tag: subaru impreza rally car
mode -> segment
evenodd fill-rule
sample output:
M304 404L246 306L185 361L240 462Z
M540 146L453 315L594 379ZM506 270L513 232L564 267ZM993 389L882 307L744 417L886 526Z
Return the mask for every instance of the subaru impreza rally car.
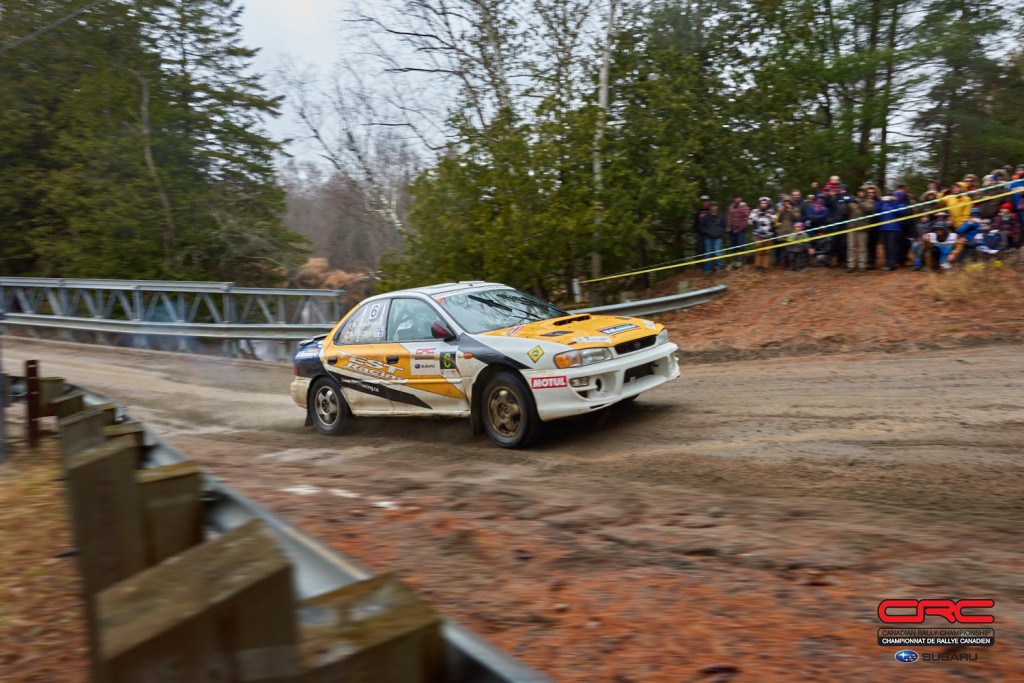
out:
M294 359L295 377L290 387L293 400L307 411L307 424L328 435L342 432L350 416L422 416L469 417L475 432L485 431L497 445L508 448L524 448L536 437L540 422L592 412L634 397L679 376L676 347L661 324L638 318L569 313L545 301L502 284L475 281L444 284L392 292L368 298L348 313L329 334L302 342Z

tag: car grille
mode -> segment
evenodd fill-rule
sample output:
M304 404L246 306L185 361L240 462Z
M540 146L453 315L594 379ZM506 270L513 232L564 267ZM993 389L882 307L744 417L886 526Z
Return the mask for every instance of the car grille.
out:
M657 340L657 335L651 335L615 345L615 351L619 356L634 352L653 346Z

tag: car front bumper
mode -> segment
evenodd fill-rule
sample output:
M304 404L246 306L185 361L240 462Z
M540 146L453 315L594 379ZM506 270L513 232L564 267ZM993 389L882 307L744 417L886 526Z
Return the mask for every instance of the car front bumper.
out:
M652 389L679 376L676 344L669 342L640 352L632 353L599 363L562 370L524 371L523 375L534 396L539 418L544 421L588 413L602 408Z

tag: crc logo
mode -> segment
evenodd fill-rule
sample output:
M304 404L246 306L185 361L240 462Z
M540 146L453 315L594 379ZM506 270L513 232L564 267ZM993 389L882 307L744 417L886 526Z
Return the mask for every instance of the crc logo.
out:
M567 386L567 380L565 376L552 376L550 377L536 377L531 379L531 387L535 389L558 388Z
M963 610L969 608L994 608L994 601L990 599L964 599L959 601L950 599L928 599L924 600L902 599L888 599L881 602L878 607L878 618L885 623L923 623L927 616L941 617L952 623L962 623L973 624L994 622L994 616L986 614L965 614ZM909 613L905 612L892 614L890 610L913 610Z
M918 661L919 655L916 651L910 650L899 650L894 656L896 661L903 663L912 663Z

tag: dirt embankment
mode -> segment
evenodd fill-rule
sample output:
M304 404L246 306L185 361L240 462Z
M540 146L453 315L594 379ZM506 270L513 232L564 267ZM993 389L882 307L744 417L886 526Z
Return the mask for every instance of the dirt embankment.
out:
M1001 268L971 268L945 275L907 270L847 274L844 269L814 268L798 272L776 271L761 273L745 269L714 277L693 273L677 277L659 287L661 294L670 293L679 280L686 280L692 289L725 282L730 290L709 304L668 314L661 318L692 362L711 362L827 353L916 351L966 347L1024 340L1024 276L1020 271L1022 260L1016 257Z

